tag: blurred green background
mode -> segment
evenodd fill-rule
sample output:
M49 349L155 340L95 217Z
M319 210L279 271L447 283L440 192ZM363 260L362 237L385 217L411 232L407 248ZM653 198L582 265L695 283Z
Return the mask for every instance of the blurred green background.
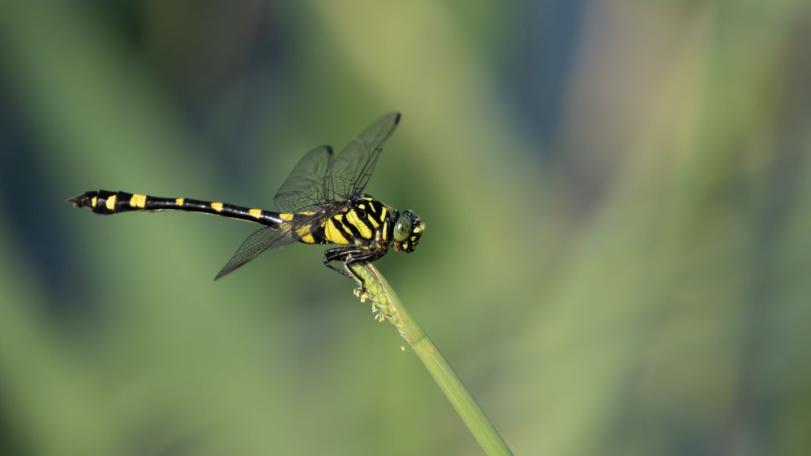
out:
M389 254L378 265L519 455L809 454L811 443L811 4L802 0L608 1L268 1L6 0L0 9L0 454L45 455L478 454L475 442L411 351L402 352L394 328L373 321L368 307L351 296L352 284L321 265L320 249L300 246L269 253L220 282L211 279L253 227L241 222L190 214L129 214L104 218L70 208L64 199L97 188L219 200L271 209L273 194L295 162L312 146L329 143L341 148L382 113L397 109L405 114L367 190L395 207L415 209L428 227L414 255Z

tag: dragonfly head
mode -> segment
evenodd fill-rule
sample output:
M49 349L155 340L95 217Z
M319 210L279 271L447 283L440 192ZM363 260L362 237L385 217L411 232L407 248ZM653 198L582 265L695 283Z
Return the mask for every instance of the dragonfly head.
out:
M395 250L410 253L414 251L425 229L425 225L416 214L409 210L406 210L399 214L396 220L393 230L393 237Z

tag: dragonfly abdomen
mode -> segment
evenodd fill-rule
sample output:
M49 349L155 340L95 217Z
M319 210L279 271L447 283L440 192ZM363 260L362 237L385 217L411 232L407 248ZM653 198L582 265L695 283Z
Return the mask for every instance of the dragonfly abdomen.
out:
M89 191L69 200L75 207L86 207L92 210L95 214L104 215L109 215L132 211L145 211L176 210L205 213L250 221L270 226L275 226L281 224L286 214L254 208L243 207L221 202L207 201L181 197L174 198L162 197L118 191L97 190L99 191Z

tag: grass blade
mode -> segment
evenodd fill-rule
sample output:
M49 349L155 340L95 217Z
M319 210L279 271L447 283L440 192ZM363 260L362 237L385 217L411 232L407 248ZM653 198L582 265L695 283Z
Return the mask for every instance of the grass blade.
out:
M366 263L358 263L350 266L355 273L364 279L367 290L365 295L356 294L364 303L369 299L372 303L373 313L378 321L386 320L397 328L400 335L414 351L485 453L489 455L512 455L511 451L504 440L432 341L408 313L386 280L373 265Z

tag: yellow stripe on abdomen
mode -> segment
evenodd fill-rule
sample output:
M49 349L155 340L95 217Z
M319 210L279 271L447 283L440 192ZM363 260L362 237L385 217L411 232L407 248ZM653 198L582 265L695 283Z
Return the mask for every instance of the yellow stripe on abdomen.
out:
M106 199L105 204L107 210L111 212L115 210L117 198L117 195L113 194Z
M304 225L296 228L296 233L301 241L308 244L312 244L316 243L315 239L311 231L311 225Z
M147 196L143 194L133 194L129 202L129 206L136 208L141 208L141 209L145 208Z

